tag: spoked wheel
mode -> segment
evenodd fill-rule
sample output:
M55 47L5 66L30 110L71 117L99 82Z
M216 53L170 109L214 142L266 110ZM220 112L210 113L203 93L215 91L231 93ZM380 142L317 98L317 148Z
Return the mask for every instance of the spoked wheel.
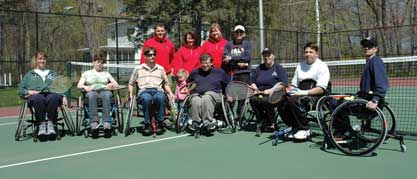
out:
M352 155L356 156L369 154L375 150L384 140L387 134L386 122L382 111L378 108L374 111L367 109L366 105L368 101L361 99L357 99L350 101L346 101L337 107L330 117L329 130L330 138L334 146L347 155Z
M84 120L84 112L82 99L81 95L78 99L77 104L76 119L75 134L79 136L83 134L81 130L81 126L84 124L82 124Z
M19 141L21 136L22 136L23 129L24 127L25 121L24 117L27 106L27 102L24 102L24 103L21 107L19 114L19 118L17 124L17 128L15 134L15 140L18 141Z
M181 133L187 130L188 123L190 119L189 113L190 107L190 102L191 98L189 95L184 101L180 109L179 110L177 117L177 121L176 119L175 124L176 131L177 133Z
M237 126L236 121L233 114L232 110L230 106L227 102L226 100L223 100L221 104L222 105L222 109L224 117L224 121L226 124L226 126L223 126L219 127L219 131L225 133L234 133L236 132L236 128Z
M74 136L76 131L72 118L68 109L65 105L62 105L61 108L62 114L63 112L63 117L65 124L67 127L69 131L70 135Z
M117 129L119 133L123 133L124 131L123 132L124 124L124 120L123 109L121 103L121 101L119 95L116 95L116 113L117 125Z
M323 96L317 101L316 108L316 116L317 122L323 133L324 139L321 149L325 150L326 149L330 148L331 143L329 140L329 123L331 118L330 118L332 113L336 107L338 101L334 98L330 96Z
M131 131L130 125L132 120L134 111L134 107L136 104L136 99L135 101L136 97L134 96L133 95L133 99L130 99L128 105L128 110L126 118L126 122L124 128L124 132L125 136L126 136L130 135Z
M239 118L236 122L240 129L241 130L245 130L251 122L255 122L257 121L253 121L254 117L254 111L253 111L249 102L248 100L249 99L245 100L245 105L244 103L243 108L241 114Z

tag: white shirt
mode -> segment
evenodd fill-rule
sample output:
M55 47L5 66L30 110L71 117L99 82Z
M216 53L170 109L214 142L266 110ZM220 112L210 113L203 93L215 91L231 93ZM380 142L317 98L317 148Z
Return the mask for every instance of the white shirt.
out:
M327 64L320 60L321 59L316 59L316 60L312 65L308 64L305 60L297 65L291 85L298 87L298 84L302 81L306 79L312 79L316 81L316 86L326 89L330 79L330 73Z
M49 70L46 70L34 69L35 73L36 73L41 77L44 82L45 80L47 75L49 74Z

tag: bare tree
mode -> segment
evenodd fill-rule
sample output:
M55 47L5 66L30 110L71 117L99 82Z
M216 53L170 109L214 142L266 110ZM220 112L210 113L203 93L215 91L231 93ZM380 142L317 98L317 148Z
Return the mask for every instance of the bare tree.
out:
M90 50L90 56L92 57L100 51L99 46L99 42L97 37L96 34L98 34L98 28L96 22L96 18L94 17L89 17L81 16L81 21L84 28L87 42L89 50ZM95 15L98 9L96 2L96 0L77 0L79 14L93 16Z

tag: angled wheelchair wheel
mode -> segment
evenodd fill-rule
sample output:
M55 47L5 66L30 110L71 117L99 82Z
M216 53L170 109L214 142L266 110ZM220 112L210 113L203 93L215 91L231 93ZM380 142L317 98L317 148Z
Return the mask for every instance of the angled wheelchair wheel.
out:
M60 106L64 121L69 133L70 133L70 135L74 136L75 134L76 129L75 128L71 115L68 108L66 107L68 106L62 105Z
M116 105L115 103L116 107L116 113L117 125L117 129L119 133L123 133L124 131L123 132L124 124L124 118L123 109L121 103L121 101L119 95L116 95Z
M17 124L17 128L15 134L15 140L18 141L19 141L22 136L24 137L23 135L23 131L25 127L25 119L24 117L27 106L27 102L23 102L25 103L21 106L20 112L19 110L19 115Z
M128 110L126 116L126 121L124 125L124 132L125 136L126 136L130 135L131 131L131 122L133 117L134 111L136 104L136 96L133 96L133 99L130 99L128 102Z
M383 108L382 110L386 120L387 124L387 135L386 139L397 136L396 135L396 118L394 113L390 106L386 103L383 104Z
M361 99L357 99L349 101L345 101L335 109L330 118L329 129L330 138L334 146L342 152L348 155L359 156L368 154L374 151L385 139L387 132L385 117L381 110L378 108L374 111L367 109L366 105L368 101Z
M191 120L189 114L191 98L189 95L183 102L179 110L178 109L177 119L175 122L175 128L177 133L181 133L185 131L186 131L188 124L189 120Z
M222 105L223 117L224 121L226 124L226 126L221 126L223 127L219 128L219 131L223 133L234 133L236 132L236 128L237 126L236 121L233 114L232 110L229 104L226 100L227 99L223 99L221 105Z
M81 135L83 134L82 129L82 128L84 121L84 108L83 104L82 97L80 96L77 101L76 119L75 131L76 135L80 136Z
M243 106L242 113L238 121L236 121L237 124L235 125L239 126L240 130L245 130L251 123L252 122L256 122L254 119L255 115L249 102L249 99L246 99L244 104Z

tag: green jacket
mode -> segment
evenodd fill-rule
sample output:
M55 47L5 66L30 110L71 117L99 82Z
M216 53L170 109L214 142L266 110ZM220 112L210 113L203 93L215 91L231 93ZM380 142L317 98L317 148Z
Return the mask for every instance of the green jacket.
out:
M23 78L19 84L18 89L18 95L23 98L27 95L29 90L44 91L48 91L48 88L46 88L52 81L52 80L58 76L56 71L52 70L49 69L49 72L47 76L46 77L45 81L43 81L40 75L38 75L32 68L32 70L26 73Z

